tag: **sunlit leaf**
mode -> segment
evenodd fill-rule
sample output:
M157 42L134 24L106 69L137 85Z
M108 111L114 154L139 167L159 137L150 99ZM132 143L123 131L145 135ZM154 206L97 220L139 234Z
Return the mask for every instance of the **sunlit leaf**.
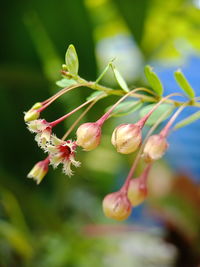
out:
M102 98L108 95L104 92L100 91L96 91L94 92L86 98L87 101L93 99L97 98L97 97L101 98L102 96Z
M170 104L163 103L153 112L147 121L146 124L151 125L155 124L161 116L165 113L166 113L162 120L163 121L169 117L172 113L174 109L174 106ZM156 104L151 104L141 109L140 114L140 116L141 118L145 116Z
M126 101L122 103L121 103L112 111L111 116L116 117L124 116L134 112L139 109L142 105L143 104L139 101ZM106 108L106 112L107 111L113 106L110 106Z
M144 70L145 74L146 77L153 90L159 95L162 96L163 92L164 91L163 86L159 78L155 72L153 72L153 68L152 67L147 65Z
M178 129L188 125L194 122L199 119L200 119L200 111L198 111L188 117L184 119L177 123L174 127L174 129Z
M78 74L79 63L77 54L74 46L71 43L68 48L66 53L65 58L66 65L68 70L71 74L76 75Z
M56 82L56 85L62 88L68 87L77 83L75 80L71 79L68 79L64 78Z
M130 91L124 79L118 70L112 65L112 67L114 74L115 77L117 82L122 89L126 92L129 92Z
M188 81L184 75L181 71L182 70L178 70L174 72L174 75L177 82L181 88L189 97L189 98L193 98L195 97L195 93L193 89Z

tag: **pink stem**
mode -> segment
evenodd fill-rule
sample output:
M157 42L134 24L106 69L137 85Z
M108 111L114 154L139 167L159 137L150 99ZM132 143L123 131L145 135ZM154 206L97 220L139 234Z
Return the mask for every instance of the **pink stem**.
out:
M112 112L116 107L117 106L126 98L132 94L138 91L143 91L143 89L142 88L139 88L135 89L129 92L118 100L103 116L95 123L99 124L99 126L102 126L103 124L108 118Z
M83 86L83 85L78 84L70 87L68 87L64 88L57 93L53 96L46 100L42 102L43 106L39 109L36 111L41 112L45 109L53 102L58 98L67 92L68 92L78 87Z
M186 104L185 104L181 106L174 114L165 126L160 133L160 134L162 137L166 137L168 134L171 126L175 120L182 111L186 106Z
M66 114L58 119L54 121L49 123L52 127L56 126L57 124L61 122L68 117L83 107L94 100L95 99L91 99L87 101L70 112Z
M173 96L180 95L179 93L175 93L171 94L161 99L148 113L140 120L135 124L137 125L141 128L143 128L144 125L153 112L161 105L164 101Z

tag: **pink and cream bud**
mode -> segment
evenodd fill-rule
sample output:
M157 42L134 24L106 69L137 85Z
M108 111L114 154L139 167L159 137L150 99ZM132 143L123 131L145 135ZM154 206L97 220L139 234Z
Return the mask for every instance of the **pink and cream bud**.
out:
M135 178L130 181L128 188L128 198L133 206L136 206L142 203L146 199L147 195L147 188L146 183L142 181L143 180L139 178Z
M168 147L168 144L165 137L161 135L157 134L159 135L156 135L150 136L146 143L144 147L143 156L146 162L149 162L160 159L165 153Z
M117 152L124 154L128 154L132 153L136 151L140 145L142 141L142 138L141 127L135 124L122 124L115 128L115 129L112 135L111 141L114 147L116 148Z
M76 133L77 137L76 143L77 145L82 147L85 151L89 151L94 149L100 144L101 136L101 125L100 127L98 123L84 123L78 128Z
M44 177L47 174L48 170L49 160L48 158L44 160L37 163L28 174L27 177L30 178L34 179L38 185L41 181L42 181Z
M103 210L105 215L109 218L114 219L120 221L127 219L129 217L131 213L132 207L130 202L125 194L119 191L107 195L104 199L103 202Z
M36 120L39 118L40 114L41 113L37 110L42 107L42 103L38 102L39 103L35 103L29 111L25 112L24 121L27 122L31 121Z

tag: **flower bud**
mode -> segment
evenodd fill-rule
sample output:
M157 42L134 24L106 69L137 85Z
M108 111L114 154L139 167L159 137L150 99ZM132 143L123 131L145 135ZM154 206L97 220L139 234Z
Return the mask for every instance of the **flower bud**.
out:
M110 194L105 197L103 201L103 210L105 215L109 218L110 218L121 221L127 219L131 213L132 208L130 202L125 194L119 191Z
M114 130L112 136L111 141L117 150L119 152L123 154L129 154L137 150L141 143L142 139L141 128L138 126L134 124L121 124Z
M48 158L44 160L37 163L28 174L27 177L29 178L33 178L36 182L38 184L40 183L48 171L49 160Z
M84 123L78 128L76 133L77 137L76 145L83 147L85 151L89 151L94 149L99 145L101 138L101 127L96 123Z
M146 162L149 162L160 159L164 154L168 147L168 142L167 144L166 138L161 135L152 135L154 136L150 136L145 145L144 149L143 156Z
M24 121L27 122L35 120L39 118L40 114L37 110L34 110L32 109L27 112L25 112Z
M40 112L37 110L42 107L42 103L38 102L39 103L35 103L29 111L25 112L24 121L27 122L38 119L40 115Z
M147 195L147 190L146 183L141 180L143 179L139 178L135 178L130 181L128 188L128 198L132 205L135 206L139 205L140 204L146 199Z

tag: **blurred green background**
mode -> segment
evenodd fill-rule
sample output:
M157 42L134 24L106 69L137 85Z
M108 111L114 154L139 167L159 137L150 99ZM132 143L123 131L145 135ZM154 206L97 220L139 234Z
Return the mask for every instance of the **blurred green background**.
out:
M70 179L62 174L60 169L55 171L51 169L39 187L25 176L37 161L42 160L44 156L36 144L33 137L27 130L23 120L23 111L27 110L36 102L46 99L59 89L54 82L60 78L60 71L66 49L71 42L75 46L79 57L80 67L79 75L86 79L94 80L109 60L115 57L116 64L130 85L146 85L143 76L143 66L148 62L157 62L171 66L184 62L185 56L191 53L198 54L200 47L200 1L180 0L161 1L157 0L102 0L22 1L10 1L1 2L0 82L1 140L0 193L0 266L5 267L22 266L59 267L122 266L126 267L159 266L167 266L194 267L200 264L200 187L191 180L189 176L172 171L169 164L164 161L155 165L150 178L150 195L145 205L135 211L127 223L117 223L105 218L101 208L101 201L106 194L118 189L126 175L134 156L121 156L116 153L110 143L110 135L115 126L123 121L132 122L132 116L110 120L105 127L101 146L93 152L85 153L78 150L77 159L82 162L82 167L76 170L75 175ZM44 114L46 118L52 121L83 102L91 92L89 89L77 89L52 105ZM108 98L97 104L83 121L93 121L101 115L106 107L114 102L117 98ZM56 135L61 136L79 114L75 114L63 125L56 128ZM107 75L102 83L116 86L112 77Z

